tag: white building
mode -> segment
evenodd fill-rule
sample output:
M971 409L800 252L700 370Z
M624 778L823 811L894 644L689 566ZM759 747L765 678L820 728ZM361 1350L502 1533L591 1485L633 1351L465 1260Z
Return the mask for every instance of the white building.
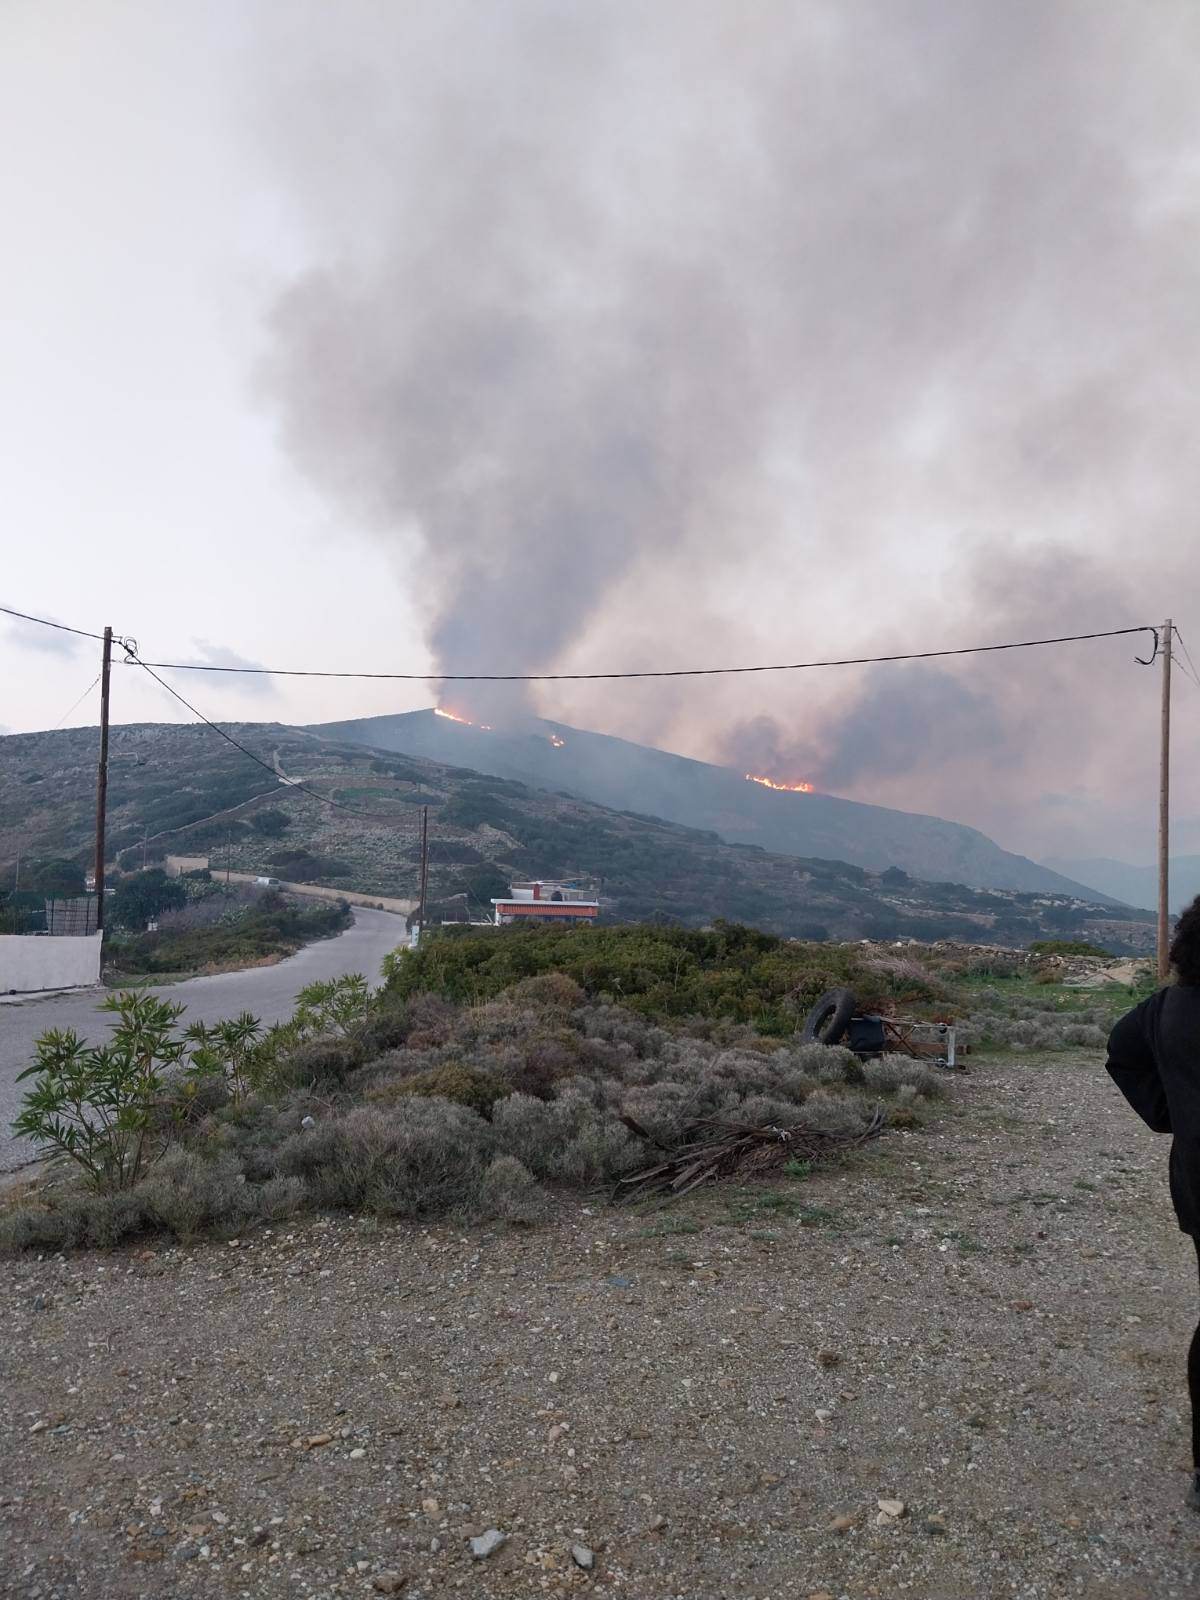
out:
M509 896L492 899L495 925L502 926L524 921L553 922L588 925L595 921L600 909L600 900L590 897L589 891L570 884L552 881L535 880L512 884Z

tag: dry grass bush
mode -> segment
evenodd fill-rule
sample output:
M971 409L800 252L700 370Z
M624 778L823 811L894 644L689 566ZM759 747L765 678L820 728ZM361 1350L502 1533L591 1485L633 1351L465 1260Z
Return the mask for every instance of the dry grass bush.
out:
M940 1098L946 1093L946 1080L937 1069L921 1061L905 1055L892 1053L862 1064L863 1078L867 1089L878 1094L903 1094L906 1102L919 1095L930 1100Z
M166 1232L184 1241L212 1232L227 1234L292 1213L305 1200L305 1186L287 1178L273 1178L262 1184L248 1182L238 1162L227 1153L208 1158L193 1150L178 1148L168 1152L154 1167L150 1175L132 1189L109 1194L95 1193L73 1179L32 1194L22 1205L0 1215L0 1249L62 1251L77 1248L112 1248L135 1237Z
M864 970L884 979L891 993L902 995L908 990L926 1000L948 999L951 995L951 989L923 963L909 956L895 955L872 955L862 962Z
M490 1117L493 1104L512 1091L496 1075L460 1061L452 1061L414 1075L401 1078L370 1092L371 1100L394 1102L400 1097L417 1096L440 1098L468 1109L485 1118Z
M532 1224L544 1219L550 1210L549 1196L522 1162L510 1155L501 1155L492 1161L484 1173L480 1187L479 1205L484 1216L515 1224Z
M283 1090L313 1086L331 1087L343 1083L365 1060L362 1048L352 1037L318 1038L292 1047L274 1066L272 1073L273 1084Z
M540 1180L587 1187L631 1171L644 1157L643 1148L607 1106L598 1106L583 1085L572 1083L556 1100L547 1102L519 1093L495 1104L492 1125L498 1153L514 1156Z
M193 1150L178 1148L168 1153L134 1192L144 1210L149 1228L165 1230L186 1241L209 1231L236 1233L247 1225L285 1215L298 1209L305 1199L304 1185L289 1177L274 1177L259 1185L248 1182L238 1162L226 1152L208 1160Z
M261 1182L270 1179L277 1171L279 1150L286 1141L300 1131L305 1117L319 1118L328 1114L331 1106L328 1099L309 1091L296 1091L280 1102L256 1095L250 1095L221 1109L202 1130L211 1151L230 1155L250 1181Z
M483 1176L493 1154L494 1142L490 1126L469 1110L442 1100L410 1096L389 1107L360 1106L297 1133L279 1151L280 1172L303 1180L311 1203L322 1209L366 1210L383 1216L420 1217L476 1209Z
M796 1124L816 1132L838 1135L852 1135L864 1131L870 1123L876 1102L856 1090L837 1094L823 1087L815 1090L797 1111L795 1117Z

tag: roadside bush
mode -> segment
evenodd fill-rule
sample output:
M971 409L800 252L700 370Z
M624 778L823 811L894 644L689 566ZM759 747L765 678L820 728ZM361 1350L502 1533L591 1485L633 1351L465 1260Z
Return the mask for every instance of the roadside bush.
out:
M280 1172L304 1181L311 1203L322 1209L366 1210L382 1216L419 1217L473 1209L478 1203L483 1176L494 1149L489 1126L470 1111L442 1100L412 1096L386 1109L375 1106L358 1106L342 1116L327 1118L288 1139L278 1154Z

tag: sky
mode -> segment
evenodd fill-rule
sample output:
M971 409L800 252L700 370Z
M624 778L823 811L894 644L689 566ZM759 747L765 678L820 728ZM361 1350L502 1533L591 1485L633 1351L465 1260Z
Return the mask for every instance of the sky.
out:
M1200 11L1187 1L993 0L664 0L315 3L8 0L0 9L0 290L0 477L5 555L0 605L136 639L145 659L397 672L642 670L917 651L1153 623L1172 613L1200 658L1195 551L1200 459L1192 439L1200 371ZM1145 642L1119 639L949 662L654 683L541 684L520 695L445 690L442 700L492 722L537 713L854 797L967 821L1031 855L1151 857L1157 795L1158 674L1134 663ZM95 721L96 645L0 618L0 727L21 731ZM439 698L438 686L185 675L170 679L210 717L302 723L412 709ZM1181 676L1176 701L1176 848L1200 851L1198 685ZM112 695L116 721L180 719L186 712L135 666L119 666Z

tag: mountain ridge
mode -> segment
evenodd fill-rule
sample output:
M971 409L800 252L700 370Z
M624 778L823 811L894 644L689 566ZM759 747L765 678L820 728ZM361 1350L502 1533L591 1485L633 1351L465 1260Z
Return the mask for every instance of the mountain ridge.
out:
M876 873L894 866L927 881L961 883L969 887L1064 894L1099 903L1115 902L1115 898L999 846L979 830L941 818L893 810L829 795L778 791L748 780L737 771L620 738L538 719L522 732L492 731L430 710L312 725L310 731L329 737L464 766L626 810L714 832L730 843L758 845L772 853L844 861Z

